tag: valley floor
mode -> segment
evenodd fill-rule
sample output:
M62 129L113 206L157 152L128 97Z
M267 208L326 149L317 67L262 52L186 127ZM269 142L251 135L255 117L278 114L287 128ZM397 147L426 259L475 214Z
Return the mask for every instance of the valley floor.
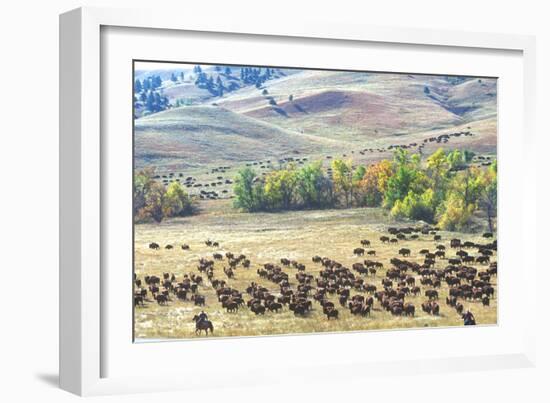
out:
M410 260L422 262L424 257L417 252L425 248L433 251L439 242L447 245L448 253L455 254L449 247L449 240L456 237L480 243L487 241L479 235L440 232L442 240L438 242L433 241L433 235L422 235L416 240L404 240L395 245L382 244L379 240L389 225L393 225L380 209L365 209L302 211L271 214L251 214L235 212L218 200L216 208L208 207L209 213L160 223L135 225L135 273L139 279L149 274L161 277L164 272L173 273L180 282L184 274L200 274L196 268L201 257L211 258L214 252L244 254L252 261L249 270L239 266L233 279L227 279L223 271L226 260L215 261L215 278L226 280L228 285L241 291L246 301L250 298L244 290L254 281L277 295L279 286L257 275L257 269L269 262L278 264L281 258L293 259L306 265L306 272L317 277L322 266L311 261L313 255L327 256L340 262L347 267L364 259L354 256L353 249L360 246L360 239L369 239L377 256L367 258L382 262L385 267L374 276L362 276L366 283L373 284L382 290L381 281L390 265L389 260L398 256L398 249L405 247L412 250ZM440 316L430 316L420 309L426 287L422 286L422 294L416 297L407 296L405 301L415 304L416 314L414 318L392 316L375 301L371 317L352 316L348 309L339 306L336 294L330 297L338 308L340 314L337 320L328 320L317 302L313 301L313 310L305 317L297 317L286 307L279 313L270 312L257 316L245 306L236 313L227 313L218 302L215 291L206 280L197 291L206 297L206 307L197 307L190 301L179 301L174 298L165 306L158 305L149 295L144 307L135 307L135 339L172 339L196 337L193 316L204 309L215 326L214 336L248 336L297 333L349 331L437 326L462 326L461 317L444 302L449 290L445 282L439 292ZM497 293L487 308L478 301L464 301L464 307L474 313L478 324L497 324ZM296 269L286 266L292 288L296 287ZM220 248L212 248L205 245L207 239L220 242ZM151 241L161 245L160 250L152 250L148 246ZM436 268L443 268L448 264L444 258L436 263ZM180 247L185 242L191 249L184 252ZM174 249L164 249L169 243ZM488 266L477 266L479 270Z

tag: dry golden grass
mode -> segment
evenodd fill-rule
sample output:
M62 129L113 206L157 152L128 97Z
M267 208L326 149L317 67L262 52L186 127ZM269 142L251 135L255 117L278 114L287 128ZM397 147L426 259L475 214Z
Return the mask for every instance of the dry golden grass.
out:
M379 289L390 259L396 256L398 248L407 247L413 251L411 259L420 262L419 250L425 248L434 250L436 245L431 236L422 236L417 240L400 241L397 245L382 245L379 238L390 223L380 209L360 209L292 212L273 214L248 214L231 211L226 201L210 201L207 209L210 213L183 219L172 220L161 224L135 225L135 270L139 279L147 275L161 276L165 272L174 273L179 281L184 274L198 273L197 266L199 258L212 256L214 252L244 253L253 262L250 269L238 268L234 279L228 280L223 272L224 261L215 262L215 278L226 279L228 285L245 293L245 289L253 280L277 294L278 286L257 276L256 269L267 262L278 262L283 256L306 264L306 272L317 276L322 266L312 263L311 257L315 255L327 256L351 267L352 263L364 260L354 256L352 252L361 239L370 239L377 255L374 259L383 262L385 267L374 277L366 277L366 282L376 285ZM328 321L317 301L313 305L313 310L305 317L296 317L286 306L281 313L268 313L257 316L244 306L236 313L227 313L221 306L212 287L205 281L198 292L206 296L206 311L214 325L216 337L265 335L320 332L333 332L437 326L462 326L462 320L456 312L444 303L449 289L443 283L439 299L441 314L435 317L422 312L420 305L427 299L423 296L405 298L416 306L415 318L395 317L381 309L376 301L371 317L364 318L351 315L348 309L339 307L339 318ZM170 339L195 337L193 316L201 311L201 307L195 307L191 301L183 302L173 298L166 307L151 300L135 310L135 339ZM480 302L464 302L464 306L474 313L478 324L495 324L497 320L497 294L489 307L483 307ZM441 232L446 245L452 237L483 242L480 236ZM296 287L295 268L284 268L290 276L291 286ZM203 243L207 239L220 241L220 248L210 248ZM161 249L156 251L148 248L150 241L161 244ZM184 243L190 244L190 251L183 251L179 246ZM441 268L446 265L446 260L440 260L436 267ZM175 245L173 250L163 249L166 244ZM330 296L334 303L338 305L337 296ZM426 288L422 286L422 295Z

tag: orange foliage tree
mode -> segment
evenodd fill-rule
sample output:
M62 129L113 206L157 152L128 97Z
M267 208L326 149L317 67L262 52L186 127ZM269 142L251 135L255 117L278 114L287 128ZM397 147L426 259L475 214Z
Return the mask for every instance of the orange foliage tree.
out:
M358 182L356 195L358 200L359 205L371 207L380 206L383 200L384 194L387 188L388 179L393 175L393 167L391 161L387 160L383 160L367 167L362 180Z

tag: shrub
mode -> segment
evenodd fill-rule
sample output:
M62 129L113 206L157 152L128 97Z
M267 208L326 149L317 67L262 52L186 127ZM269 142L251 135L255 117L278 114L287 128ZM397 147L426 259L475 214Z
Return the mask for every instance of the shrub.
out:
M413 193L411 190L403 200L397 200L392 209L391 210L391 215L397 218L407 218L415 220L422 220L426 222L433 222L435 213L433 204L434 198L434 190L428 189L421 195Z

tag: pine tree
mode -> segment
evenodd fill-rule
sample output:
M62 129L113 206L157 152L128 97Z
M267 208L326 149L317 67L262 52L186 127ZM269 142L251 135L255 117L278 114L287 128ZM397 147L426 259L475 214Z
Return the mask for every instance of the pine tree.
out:
M136 79L134 85L134 92L136 93L140 93L142 90L142 85L140 80L138 79Z
M161 77L157 75L153 77L153 87L154 89L158 88L162 86L162 81Z
M146 105L146 109L151 112L155 112L155 98L152 91L150 91L147 96Z

